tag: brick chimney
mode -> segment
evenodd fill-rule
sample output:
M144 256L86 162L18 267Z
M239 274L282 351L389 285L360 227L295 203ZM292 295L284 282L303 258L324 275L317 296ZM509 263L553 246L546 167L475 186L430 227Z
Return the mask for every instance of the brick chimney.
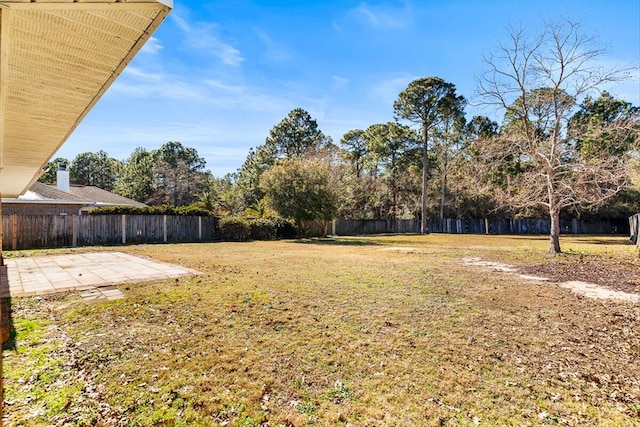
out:
M56 178L57 189L68 193L70 190L69 176L69 172L66 168L65 164L59 163Z

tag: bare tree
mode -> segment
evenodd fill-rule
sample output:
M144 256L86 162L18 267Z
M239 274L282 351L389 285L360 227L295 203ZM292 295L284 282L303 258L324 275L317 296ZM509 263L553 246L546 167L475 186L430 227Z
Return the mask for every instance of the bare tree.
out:
M602 88L605 84L622 80L628 77L630 69L619 68L605 69L595 62L605 51L596 46L593 37L584 34L580 24L572 22L545 23L537 34L530 36L521 29L508 31L508 43L500 46L493 54L484 58L488 69L479 79L478 91L484 103L494 105L506 112L502 131L504 152L516 157L523 169L511 190L514 200L522 205L543 206L548 210L551 222L550 239L550 253L561 253L559 238L561 209L572 206L598 203L610 198L624 188L627 180L627 154L612 156L606 152L593 152L588 155L576 149L576 144L567 134L569 122L584 98ZM616 122L608 126L625 126L629 124Z

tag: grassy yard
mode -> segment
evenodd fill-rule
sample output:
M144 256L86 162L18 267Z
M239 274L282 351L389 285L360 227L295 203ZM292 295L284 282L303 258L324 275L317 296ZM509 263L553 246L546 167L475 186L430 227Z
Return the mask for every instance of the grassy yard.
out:
M532 425L640 425L640 306L626 303L588 299L551 284L535 284L512 275L460 264L461 257L474 257L528 267L555 263L567 272L584 262L611 273L601 275L615 279L616 270L637 271L640 264L634 247L615 237L563 238L563 256L547 256L547 237L429 235L425 236L384 236L322 240L139 246L109 248L198 269L203 275L177 280L121 285L125 300L86 303L73 294L42 298L13 299L12 308L17 337L4 353L5 425L204 426L271 426L338 425L349 426Z

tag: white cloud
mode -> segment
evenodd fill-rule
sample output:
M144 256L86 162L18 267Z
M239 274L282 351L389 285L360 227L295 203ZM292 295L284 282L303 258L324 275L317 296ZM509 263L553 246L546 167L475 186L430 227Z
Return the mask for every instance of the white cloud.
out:
M283 62L288 60L292 57L293 53L291 49L287 46L282 44L275 41L262 29L258 28L254 28L255 33L264 45L264 57L271 62Z
M397 100L398 96L408 85L412 81L418 77L416 76L404 73L388 77L387 77L373 84L369 91L369 96L374 98L376 102L380 103L383 105L392 105Z
M203 83L212 89L221 92L238 95L244 93L246 88L243 86L230 84L219 80L210 79L206 79Z
M242 111L248 111L265 113L280 112L289 108L293 99L299 98L300 89L294 86L289 88L286 83L267 87L260 87L242 83L232 82L238 78L232 75L222 79L202 78L195 73L188 76L157 72L149 72L139 66L133 67L129 66L108 92L105 97L112 99L123 95L129 98L136 98L142 102L146 99L162 99L173 102L186 102L192 107L203 109L238 109Z
M236 107L244 111L272 112L281 111L288 104L286 93L278 93L277 89L267 92L259 87L236 85L232 85L216 80L205 80L203 89L208 89L208 103L212 105L223 107Z
M173 11L173 13L169 15L170 17L177 25L183 32L187 33L191 31L191 27L187 21L188 20L184 19L178 11Z
M192 22L174 11L172 18L184 35L183 46L190 51L192 51L204 56L210 55L216 58L226 65L237 67L244 61L244 58L239 50L229 43L222 41L218 35L218 26L214 23L196 21Z
M391 30L404 29L410 26L412 22L412 15L408 4L404 4L402 8L393 8L388 6L380 5L372 6L365 2L361 2L356 8L350 10L348 14L353 16L360 21L365 23L375 28L385 30Z
M202 101L207 99L201 88L189 82L185 82L170 76L156 74L134 73L128 73L115 82L106 96L111 97L120 94L124 94L129 97L142 98L163 98L171 100Z
M203 40L202 46L205 48L209 47L214 49L215 53L214 53L224 64L234 66L238 66L244 59L240 53L240 51L232 47L232 46L221 43L216 39L212 37L208 40Z
M333 76L331 77L334 82L334 88L340 88L346 86L349 82L350 81L346 78L338 76Z
M157 73L151 73L146 71L139 67L130 65L125 68L122 74L138 79L145 81L157 81L162 80L162 75Z
M157 38L152 36L144 45L140 52L145 54L154 55L158 54L163 48L163 46Z

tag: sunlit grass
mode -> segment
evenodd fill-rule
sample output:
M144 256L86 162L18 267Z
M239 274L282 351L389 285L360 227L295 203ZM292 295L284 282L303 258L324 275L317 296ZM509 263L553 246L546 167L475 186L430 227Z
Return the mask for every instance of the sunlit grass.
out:
M66 300L30 303L41 308L21 317L21 301L13 301L19 321L56 325L60 330L38 326L39 335L20 328L16 347L59 356L63 372L82 370L86 377L69 375L66 389L47 388L51 398L64 403L30 419L26 425L46 426L56 414L78 422L71 411L81 405L87 413L97 414L99 401L109 405L100 416L123 420L131 426L164 425L395 425L633 425L638 423L639 368L638 307L623 304L595 302L550 285L534 285L510 276L461 265L459 258L474 257L517 264L533 264L549 261L547 237L409 235L296 241L137 246L114 249L195 268L204 274L189 278L121 286L127 297L122 300L87 304L70 295ZM636 250L618 237L563 237L564 259L588 257L637 263ZM8 400L16 401L4 409L16 419L26 419L28 408L17 372L37 359L27 352L9 350L5 364ZM80 404L71 390L80 390L88 384L98 392ZM59 339L61 332L70 337L73 346Z

